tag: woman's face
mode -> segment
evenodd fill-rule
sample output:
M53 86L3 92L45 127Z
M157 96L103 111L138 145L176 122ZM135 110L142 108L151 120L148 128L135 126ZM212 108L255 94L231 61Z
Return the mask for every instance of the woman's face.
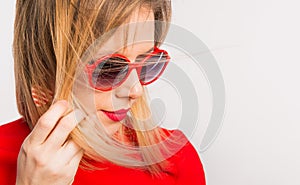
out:
M143 88L139 80L136 69L135 68L121 85L109 91L101 91L90 88L81 88L75 94L82 104L91 111L96 113L99 120L102 123L109 134L116 132L121 125L122 120L124 120L127 113L138 98L140 98L144 94ZM104 45L105 50L111 50L115 53L125 56L132 62L134 62L138 56L148 54L153 50L154 42L154 17L153 12L146 8L142 8L135 11L130 18L128 22L124 23L126 29L118 29L113 35ZM124 40L124 30L126 30L127 37L126 42Z

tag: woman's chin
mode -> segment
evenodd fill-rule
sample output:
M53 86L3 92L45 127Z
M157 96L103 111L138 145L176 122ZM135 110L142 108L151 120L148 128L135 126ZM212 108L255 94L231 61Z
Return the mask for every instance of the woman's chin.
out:
M120 122L122 121L115 121L107 117L105 113L102 111L98 111L97 114L99 121L104 127L106 131L109 135L113 135L116 131L118 131L122 123Z

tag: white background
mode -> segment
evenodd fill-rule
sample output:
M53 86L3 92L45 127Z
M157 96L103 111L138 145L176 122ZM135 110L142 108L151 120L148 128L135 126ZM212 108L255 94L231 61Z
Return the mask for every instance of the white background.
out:
M207 177L207 185L295 185L300 184L299 174L300 170L300 133L300 119L299 115L300 103L299 71L300 67L300 28L299 21L300 13L299 9L300 3L296 0L213 0L173 0L173 22L193 32L208 46L216 58L224 77L226 92L227 109L222 129L213 145L203 153L200 153ZM12 40L14 8L14 1L0 1L1 32L0 37L0 53L1 57L0 68L0 122L4 123L13 120L18 117L15 101L13 73L13 63L11 50ZM198 142L194 137L193 142Z

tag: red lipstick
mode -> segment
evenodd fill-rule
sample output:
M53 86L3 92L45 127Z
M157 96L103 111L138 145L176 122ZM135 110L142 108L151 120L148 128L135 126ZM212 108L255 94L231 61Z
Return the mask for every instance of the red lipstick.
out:
M109 111L101 110L107 117L113 121L117 122L122 120L125 119L126 115L127 117L127 112L131 109L120 109L122 110L113 111Z

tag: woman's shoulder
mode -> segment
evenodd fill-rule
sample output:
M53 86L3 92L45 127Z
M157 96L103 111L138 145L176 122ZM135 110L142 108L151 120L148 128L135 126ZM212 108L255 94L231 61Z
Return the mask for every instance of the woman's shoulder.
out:
M8 154L12 154L19 151L20 147L24 140L30 132L30 130L27 124L23 118L20 118L16 120L2 125L0 127L0 141L1 139L0 146L0 155L5 153Z
M168 138L171 138L170 143L173 148L177 151L175 155L173 155L170 159L170 161L175 162L178 170L177 175L178 173L177 180L178 184L198 184L205 185L205 175L202 163L200 157L199 153L192 143L190 142L190 138L186 135L181 130L177 129L173 130L163 129L163 130L166 134L167 132Z
M30 130L23 118L20 118L20 119L10 122L0 126L0 184L15 184L16 173L17 167L17 160L19 151L22 144L27 135L30 133Z
M178 150L178 154L181 154L186 152L187 151L192 151L197 153L197 152L193 145L190 141L190 137L189 139L184 132L179 129L171 129L161 128L167 139L169 143L173 145L178 145L176 146L181 148Z
M19 119L12 121L8 123L2 124L0 127L0 137L12 137L17 135L20 136L27 136L30 132L30 130L26 122L23 118L19 118Z

